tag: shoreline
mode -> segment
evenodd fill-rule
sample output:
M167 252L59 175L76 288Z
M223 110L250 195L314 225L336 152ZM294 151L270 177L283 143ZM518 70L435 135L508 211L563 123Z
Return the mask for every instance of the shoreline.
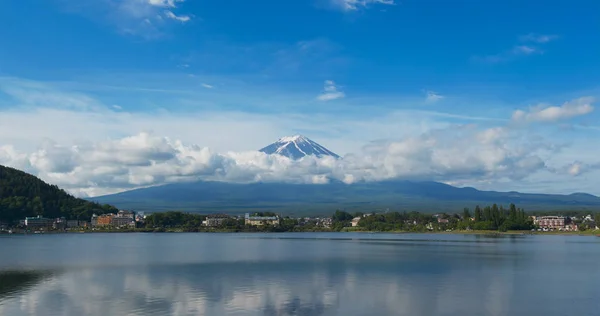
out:
M0 232L0 235L27 235L82 234L96 234L103 233L107 234L116 233L139 233L143 234L152 233L197 233L195 234L209 233L213 234L218 233L226 233L231 234L246 233L250 234L261 233L275 234L290 233L339 233L343 234L348 233L377 234L431 234L454 235L476 235L499 236L551 235L572 236L595 236L600 237L600 231L551 231L547 232L515 231L508 231L504 232L494 231L470 230L440 231L376 231L354 230L330 231L331 230L313 231L288 231L284 232L256 231L231 231L225 230L185 231L182 229L171 229L162 231L148 230L89 230L67 231L28 232L14 232L10 234L6 231Z

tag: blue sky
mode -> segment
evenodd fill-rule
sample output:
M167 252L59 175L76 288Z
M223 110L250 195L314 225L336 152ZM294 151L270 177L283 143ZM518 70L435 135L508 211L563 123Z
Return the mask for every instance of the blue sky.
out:
M600 132L599 116L592 106L599 93L600 69L600 3L589 1L541 1L325 0L256 1L162 0L25 0L5 2L0 13L2 46L0 56L0 121L4 116L1 142L14 150L5 163L23 167L49 180L68 183L77 182L37 165L31 158L41 146L70 147L80 144L120 139L145 132L218 152L255 150L284 135L303 133L342 155L362 151L365 144L375 140L403 142L470 125L483 134L497 127L506 133L498 148L512 148L496 166L477 155L489 176L466 178L464 168L445 161L433 174L445 174L447 183L497 189L545 190L554 192L593 191L592 180L600 164L588 149ZM545 167L518 178L496 173L529 154L542 160ZM525 143L538 145L539 153L524 153L514 148ZM575 182L555 184L568 176L575 176ZM393 163L406 164L407 156L400 156ZM464 137L459 135L449 141L464 141ZM461 177L453 178L459 168ZM432 147L439 150L439 141Z

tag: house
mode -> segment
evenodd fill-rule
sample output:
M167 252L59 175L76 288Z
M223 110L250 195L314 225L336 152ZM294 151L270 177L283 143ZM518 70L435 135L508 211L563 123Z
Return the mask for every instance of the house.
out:
M245 224L248 225L254 226L273 225L279 225L279 217L277 216L250 216L250 214L246 212L245 217Z
M565 225L564 228L565 231L578 231L578 225L572 222L572 223Z
M321 226L327 228L331 227L331 226L333 222L332 218L318 218L317 221L317 226Z
M449 223L449 220L448 219L444 219L440 217L438 217L437 220L438 223Z
M53 226L54 220L46 218L44 218L40 215L36 216L38 217L26 217L24 223L27 228L37 229L42 228L50 228Z
M351 223L352 227L354 227L358 226L358 225L360 221L361 217L356 217L352 219Z

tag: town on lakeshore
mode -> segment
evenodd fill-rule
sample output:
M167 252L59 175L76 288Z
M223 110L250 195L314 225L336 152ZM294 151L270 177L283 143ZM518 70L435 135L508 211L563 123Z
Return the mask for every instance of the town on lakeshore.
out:
M28 217L13 223L0 222L0 232L5 233L112 232L240 232L279 232L326 231L412 232L460 232L495 231L499 232L516 231L536 233L541 232L565 232L576 233L598 231L599 215L580 211L562 215L528 215L512 203L508 209L495 205L483 207L476 206L473 213L466 207L462 213L450 214L446 213L428 214L416 212L404 213L386 211L374 212L359 212L353 213L337 210L332 216L322 217L296 217L284 216L271 212L255 212L242 215L186 213L174 211L149 213L119 210L115 213L93 214L90 219L48 218L41 216Z

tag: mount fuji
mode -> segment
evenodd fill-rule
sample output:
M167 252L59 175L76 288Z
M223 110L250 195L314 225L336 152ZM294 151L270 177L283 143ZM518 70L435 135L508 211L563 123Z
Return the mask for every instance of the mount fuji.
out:
M312 155L320 158L326 156L331 156L335 158L339 158L341 157L321 145L302 135L296 135L290 136L283 137L271 144L261 149L259 151L268 154L279 154L295 160L299 159L303 157Z
M514 203L529 210L579 210L600 211L600 197L580 193L568 195L522 193L510 192L480 191L474 188L460 188L441 183L429 181L411 181L398 179L377 182L362 182L347 184L340 181L331 181L326 184L298 184L278 182L235 183L212 181L203 181L175 183L152 187L136 189L111 195L91 198L95 202L110 204L122 209L132 209L140 211L175 210L198 211L208 213L221 212L232 213L243 213L251 210L283 212L289 214L329 214L336 209L343 209L360 211L389 209L405 211L417 210L436 212L461 210L466 206ZM341 158L339 156L315 142L301 135L295 135L281 138L272 144L259 150L264 153L281 155L296 160L308 156Z

